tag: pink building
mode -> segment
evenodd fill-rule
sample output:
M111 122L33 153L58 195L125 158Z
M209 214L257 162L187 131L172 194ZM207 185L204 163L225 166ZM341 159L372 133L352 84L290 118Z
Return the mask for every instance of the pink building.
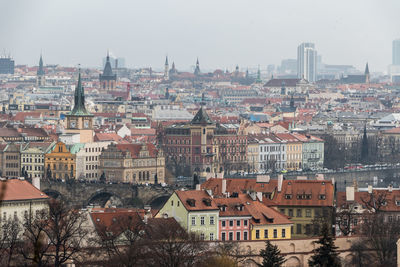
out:
M219 215L219 228L218 239L223 241L227 240L229 241L250 240L250 222L251 216L244 203L241 203L240 198L215 198L214 200L220 210Z

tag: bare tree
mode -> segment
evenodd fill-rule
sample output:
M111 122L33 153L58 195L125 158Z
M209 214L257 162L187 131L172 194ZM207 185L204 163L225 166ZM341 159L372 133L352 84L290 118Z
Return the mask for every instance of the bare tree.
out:
M226 262L232 262L234 266L238 266L243 265L244 262L249 259L248 255L252 255L256 253L255 252L251 250L250 251L244 248L237 242L219 242L218 244L213 250L215 254L218 258L223 260L225 263L224 259L229 258L230 260L226 260Z
M361 197L361 202L365 205L367 209L373 212L378 213L381 211L382 207L386 205L387 203L387 190L377 190L370 193L369 193L367 197Z
M355 234L357 230L356 224L357 225L358 224L358 220L362 218L362 215L356 211L354 204L350 204L343 207L340 207L340 209L336 214L336 224L343 235L347 236L351 234Z
M33 263L38 267L43 266L47 266L49 262L49 256L48 252L50 247L50 243L47 240L45 231L44 231L47 226L47 220L48 212L45 208L35 213L34 215L28 214L25 215L25 221L23 225L24 231L22 237L22 244L19 250L19 252L23 257L26 261Z
M50 262L57 267L73 259L82 249L82 244L88 232L84 226L86 219L86 215L81 213L80 210L71 209L64 203L60 201L52 200L49 203L49 208L38 212L34 217L27 215L24 224L25 232L23 236L24 245L21 250L21 252L25 259L34 262L39 266L43 266Z
M173 267L186 266L192 266L201 265L204 259L203 257L207 254L208 245L201 240L199 238L196 234L186 232L172 217L167 219L151 219L146 227L147 243L148 252L146 254L147 266Z
M15 265L18 260L16 250L20 245L19 236L22 230L19 221L10 218L6 221L2 223L1 230L2 230L0 242L0 262L1 266L6 266Z
M101 244L102 249L100 253L106 252L109 261L106 261L107 266L143 266L145 250L143 238L144 236L144 224L139 216L136 212L135 214L124 214L113 218L111 225L100 224L96 225L96 228L98 235L97 243Z
M397 266L397 261L396 257L397 253L397 241L400 236L400 225L398 221L393 222L389 222L384 219L384 213L372 213L364 215L364 221L362 225L362 233L364 237L364 244L375 253L371 253L372 258L375 260L375 264L379 266Z

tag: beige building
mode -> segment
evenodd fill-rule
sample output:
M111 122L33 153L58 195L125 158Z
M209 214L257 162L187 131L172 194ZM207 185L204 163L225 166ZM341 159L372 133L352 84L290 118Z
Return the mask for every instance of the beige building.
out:
M165 159L162 150L157 150L153 144L112 144L100 154L100 168L99 173L104 174L106 181L114 182L135 183L143 184L144 183L164 183L165 179ZM157 182L156 179L156 172L157 174Z
M79 149L76 153L76 175L77 179L98 180L101 174L99 168L100 162L99 158L103 150L107 148L112 142L92 142L94 143L79 144Z
M50 152L55 147L55 142L30 142L22 145L21 152L21 164L22 170L24 170L29 178L44 178L45 171L44 164L44 155ZM24 176L24 174L21 175Z
M24 180L16 179L10 179L6 180L4 179L0 181L1 190L0 191L4 190L4 194L3 199L0 205L0 209L1 221L3 223L7 220L11 219L18 220L23 223L25 216L34 216L37 211L48 208L48 203L49 197L38 189L28 182Z

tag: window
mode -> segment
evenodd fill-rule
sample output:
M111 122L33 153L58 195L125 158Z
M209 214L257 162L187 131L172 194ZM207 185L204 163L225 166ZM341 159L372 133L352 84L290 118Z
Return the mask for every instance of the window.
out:
M288 214L289 217L293 217L293 209L289 209Z
M285 209L280 209L280 212L283 214L285 214Z
M171 206L173 206L173 199L171 202Z
M297 217L302 217L302 210L301 209L297 209L297 215L296 213Z
M200 224L203 225L205 225L205 217L203 216L201 216L200 220Z
M179 208L180 204L180 201L177 201L177 205Z
M241 225L241 221L239 220L237 220L237 227L240 227Z
M306 209L306 217L311 217L311 209Z
M221 240L224 241L226 240L226 233L224 232L222 232L221 236Z
M296 227L297 228L296 231L297 234L302 234L302 225L301 224L297 224Z
M241 233L240 232L236 232L236 240L241 240Z
M308 236L311 232L311 226L312 225L308 224L306 226L306 233Z
M264 238L268 238L268 231L266 228L264 231Z
M353 225L356 226L357 226L358 222L359 221L355 218L353 221Z
M247 226L248 225L248 221L246 220L244 220L244 226Z
M229 232L229 240L232 241L233 239L233 232Z
M191 224L194 225L196 225L196 219L193 215L191 219Z
M286 229L282 229L282 238L285 238L286 236Z
M214 233L210 233L210 237L209 237L211 241L214 240Z
M393 221L393 216L388 216L388 221L391 222Z
M229 226L232 227L233 227L233 220L230 220L229 222Z
M204 233L201 233L200 235L200 239L203 240L205 239L205 237Z
M243 240L248 240L248 234L249 233L245 232L243 234Z
M226 227L226 221L224 220L221 222L222 226L222 227Z
M210 219L210 225L214 225L214 216L211 216Z
M259 239L260 237L260 230L256 230L256 239Z
M276 238L277 238L277 229L274 229L273 232L273 237Z

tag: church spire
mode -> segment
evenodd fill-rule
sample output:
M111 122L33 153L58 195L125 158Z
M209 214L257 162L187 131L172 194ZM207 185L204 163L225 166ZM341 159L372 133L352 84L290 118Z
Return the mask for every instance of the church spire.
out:
M41 53L39 63L39 67L37 72L37 76L41 76L45 75L44 69L43 66L43 62L42 55Z
M195 75L199 75L200 73L199 59L197 58L195 71L194 72Z
M85 105L85 100L84 89L82 85L81 78L81 72L79 67L78 81L77 85L75 89L74 98L74 107L70 114L72 115L79 116L90 116L91 114L86 110Z

